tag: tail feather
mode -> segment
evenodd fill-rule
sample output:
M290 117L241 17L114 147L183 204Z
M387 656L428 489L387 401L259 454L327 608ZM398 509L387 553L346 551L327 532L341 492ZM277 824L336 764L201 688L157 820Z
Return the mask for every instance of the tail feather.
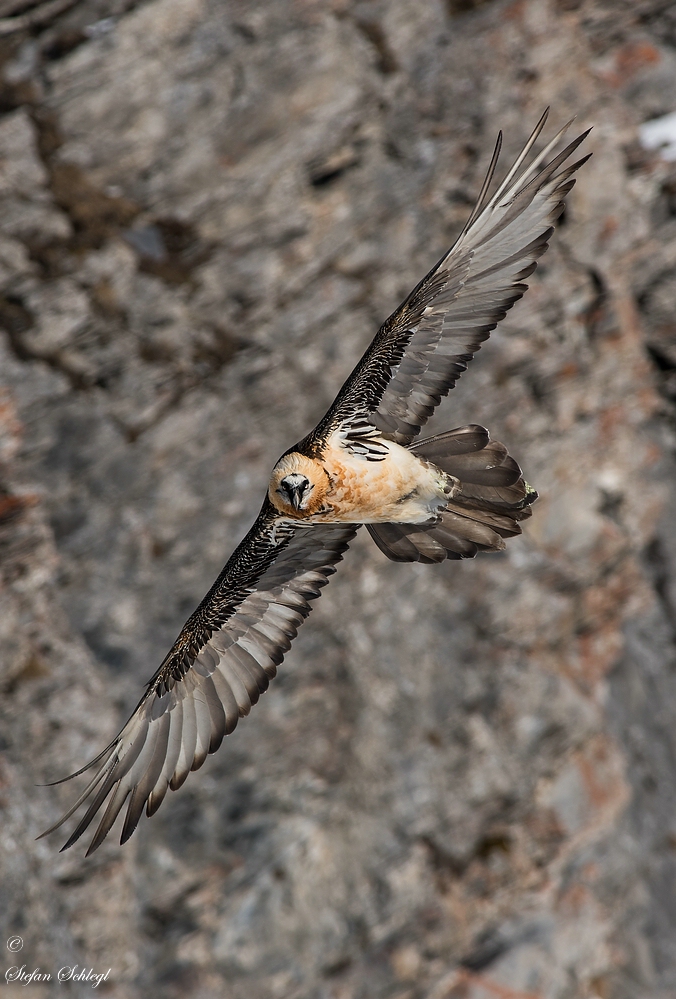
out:
M533 502L536 497L530 495L535 491L520 477L518 481L511 486L493 485L489 484L481 485L461 480L461 492L454 495L453 499L464 506L506 512L518 509Z
M367 523L367 529L382 552L391 560L401 562L419 561L425 563L434 563L443 561L447 558L461 558L461 554L448 554L446 547L431 536L431 532L423 527L416 525L387 523L376 525Z
M412 445L411 450L456 478L459 484L440 519L428 524L370 524L366 527L380 550L394 561L440 562L446 559L472 558L480 551L496 551L505 548L505 538L521 534L520 522L531 515L530 505L537 499L537 493L524 480L518 465L500 442L491 441L487 429L472 425L447 432Z
M521 533L521 529L517 521L525 520L531 516L532 512L528 505L519 510L508 513L474 508L471 512L471 519L475 522L483 524L491 528L502 538L512 537ZM453 511L467 517L469 513L465 507L449 502L447 506L449 511ZM532 502L536 498L534 495Z

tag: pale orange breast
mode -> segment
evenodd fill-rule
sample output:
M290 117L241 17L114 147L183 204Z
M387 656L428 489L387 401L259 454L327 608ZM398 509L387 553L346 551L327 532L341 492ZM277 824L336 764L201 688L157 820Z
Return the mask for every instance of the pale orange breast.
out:
M349 451L337 441L331 440L321 460L330 478L330 486L326 499L332 509L331 513L316 519L358 523L381 523L385 522L422 523L434 516L446 504L448 487L445 473L423 461L406 449L388 441L388 456L380 461L370 461Z

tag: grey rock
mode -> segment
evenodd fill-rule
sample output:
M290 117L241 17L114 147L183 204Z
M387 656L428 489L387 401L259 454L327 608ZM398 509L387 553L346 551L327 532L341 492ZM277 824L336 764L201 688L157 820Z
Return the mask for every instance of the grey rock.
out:
M109 969L110 996L456 999L667 999L676 989L674 884L676 828L673 664L676 656L675 411L674 167L639 146L637 125L674 107L676 30L672 9L659 0L305 2L188 0L107 3L83 0L25 33L14 29L2 42L0 141L0 674L4 695L0 709L0 937L23 936L20 958L8 950L4 967ZM478 421L508 445L541 496L523 537L475 563L431 566L389 564L366 537L358 537L255 713L123 849L111 840L86 862L78 848L59 855L59 836L33 841L73 797L77 783L39 788L85 764L114 735L181 626L255 516L274 460L319 418L378 326L459 232L476 195L498 127L512 156L548 103L556 125L577 113L595 155L578 177L564 220L525 297L501 325L433 422L429 432ZM7 995L51 995L53 982L6 986ZM90 995L91 984L71 982L72 995Z

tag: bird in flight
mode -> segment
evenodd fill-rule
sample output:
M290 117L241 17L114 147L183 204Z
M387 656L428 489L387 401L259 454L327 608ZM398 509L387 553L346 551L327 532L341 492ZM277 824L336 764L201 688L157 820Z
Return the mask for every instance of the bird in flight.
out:
M547 120L547 110L505 178L491 191L501 145L501 132L475 207L458 239L381 327L317 427L277 461L257 519L175 641L121 732L94 760L64 781L95 768L94 775L73 805L43 836L57 829L86 801L89 806L62 849L75 844L107 802L86 854L100 846L126 802L121 844L133 834L144 808L149 817L157 811L169 788L175 791L236 726L266 690L298 630L361 525L365 525L379 549L393 561L434 563L504 549L505 539L518 534L537 494L524 480L517 462L479 425L466 426L417 441L420 430L500 320L527 289L526 281L547 247L577 170L589 157L569 162L588 130L555 153L569 123L536 156L530 154Z

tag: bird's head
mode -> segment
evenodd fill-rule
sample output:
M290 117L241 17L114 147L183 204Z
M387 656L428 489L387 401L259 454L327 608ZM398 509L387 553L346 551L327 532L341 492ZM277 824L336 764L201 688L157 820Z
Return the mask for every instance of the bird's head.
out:
M292 452L282 457L273 470L268 491L269 499L279 512L296 519L302 519L325 509L325 499L329 486L329 478L321 463L296 452Z

